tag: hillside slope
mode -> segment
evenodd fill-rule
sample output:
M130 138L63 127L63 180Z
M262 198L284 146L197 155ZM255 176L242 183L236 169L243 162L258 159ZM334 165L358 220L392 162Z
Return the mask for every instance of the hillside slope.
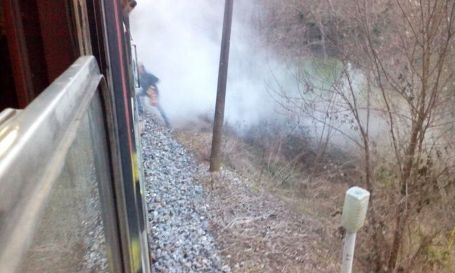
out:
M180 131L177 136L186 144L186 148L175 140L175 134L169 130L162 127L153 116L147 116L142 141L144 172L146 183L147 215L152 256L155 272L338 272L338 250L341 246L341 239L333 236L330 229L322 222L300 212L292 207L289 203L263 188L255 186L249 179L229 169L225 169L215 175L208 173L208 163L191 153L198 153L194 145L189 145L190 134Z

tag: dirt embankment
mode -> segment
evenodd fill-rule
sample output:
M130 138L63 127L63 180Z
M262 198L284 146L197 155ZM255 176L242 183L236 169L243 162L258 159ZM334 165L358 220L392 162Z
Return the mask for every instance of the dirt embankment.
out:
M338 272L342 239L342 235L339 229L341 202L342 196L347 185L343 183L334 186L330 189L341 193L334 196L329 195L327 189L322 191L321 187L327 187L328 181L314 180L302 191L288 185L275 185L269 173L264 171L242 141L232 136L227 137L224 147L227 154L225 159L226 167L218 174L214 175L208 172L208 164L211 135L208 130L193 129L189 130L179 130L176 134L178 140L194 153L200 164L196 178L206 190L210 217L210 228L218 244L222 255L234 272Z

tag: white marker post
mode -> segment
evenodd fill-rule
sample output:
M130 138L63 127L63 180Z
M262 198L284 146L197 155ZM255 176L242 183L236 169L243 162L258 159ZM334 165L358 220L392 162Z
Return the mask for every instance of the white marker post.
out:
M363 189L359 187L352 187L346 192L342 215L342 225L346 230L346 234L344 244L343 254L342 261L342 268L341 273L352 273L352 267L354 254L356 235L357 231L363 226L366 216L370 194L368 191Z

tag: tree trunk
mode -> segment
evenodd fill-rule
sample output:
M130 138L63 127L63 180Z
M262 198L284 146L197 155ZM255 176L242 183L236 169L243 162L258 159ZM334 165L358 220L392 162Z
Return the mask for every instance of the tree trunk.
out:
M364 141L365 173L365 177L366 189L371 193L370 199L369 212L369 217L371 221L373 242L374 247L373 251L374 271L378 273L382 271L382 259L380 251L380 242L381 240L379 235L380 229L378 229L378 223L376 214L374 206L374 190L371 181L371 174L370 157L369 142L367 136L363 135Z
M408 216L407 209L407 204L406 200L407 196L407 190L408 184L411 174L412 167L414 160L418 137L421 130L424 118L422 111L419 112L423 115L419 115L418 121L414 124L412 128L410 142L405 154L406 155L402 175L400 181L401 182L400 189L400 198L397 210L396 221L395 219L396 224L392 243L390 255L387 268L389 272L394 272L397 265L398 258L398 254L400 249L403 237L404 229L405 229Z

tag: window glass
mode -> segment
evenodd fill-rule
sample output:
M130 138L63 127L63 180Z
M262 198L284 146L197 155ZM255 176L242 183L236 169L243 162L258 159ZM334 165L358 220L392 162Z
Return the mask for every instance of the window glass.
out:
M75 139L67 152L63 168L58 179L52 189L29 249L24 258L19 272L46 272L61 273L80 272L110 272L107 257L105 233L102 215L102 196L100 196L100 183L109 183L109 173L107 157L107 146L99 100L96 96L89 109L84 115L80 122Z

